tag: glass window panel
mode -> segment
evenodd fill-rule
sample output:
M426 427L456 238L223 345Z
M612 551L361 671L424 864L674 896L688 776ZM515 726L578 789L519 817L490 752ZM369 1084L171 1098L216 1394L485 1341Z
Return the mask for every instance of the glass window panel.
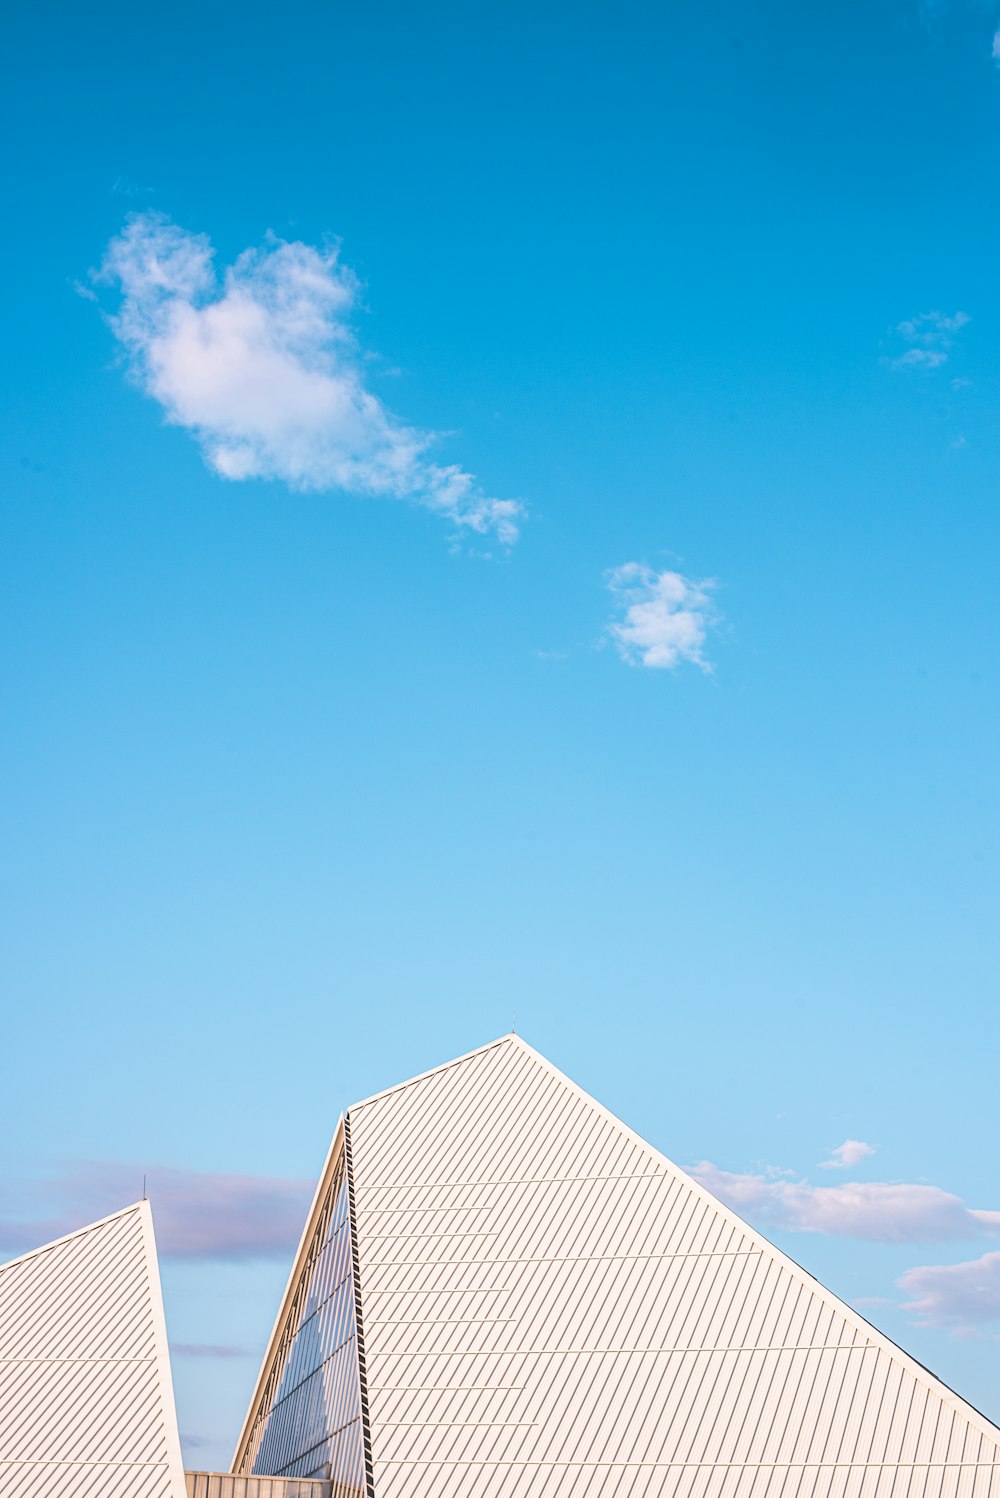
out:
M347 1185L342 1169L316 1231L271 1377L271 1387L254 1427L249 1453L252 1473L278 1476L333 1479L335 1498L356 1498L364 1491L365 1477Z

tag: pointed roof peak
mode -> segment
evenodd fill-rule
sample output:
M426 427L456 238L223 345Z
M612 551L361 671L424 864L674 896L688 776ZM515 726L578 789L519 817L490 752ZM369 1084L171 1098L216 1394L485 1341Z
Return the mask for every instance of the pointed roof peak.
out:
M103 1217L74 1229L10 1259L0 1262L0 1275L6 1270L64 1245L75 1239L108 1226L116 1221L136 1212L151 1218L150 1204L148 1198L143 1198Z
M0 1341L4 1364L4 1436L0 1459L2 1491L22 1493L158 1494L165 1498L184 1498L185 1485L170 1375L167 1339L149 1201L142 1199L0 1266Z
M520 1050L585 1106L626 1138L650 1164L682 1183L685 1190L754 1244L759 1251L835 1314L842 1317L866 1340L915 1378L919 1385L963 1416L993 1443L997 1441L997 1426L864 1317L855 1307L849 1305L683 1168L625 1122L520 1035L513 1030L495 1040L382 1091L351 1107L350 1113L461 1066L494 1049L505 1046Z

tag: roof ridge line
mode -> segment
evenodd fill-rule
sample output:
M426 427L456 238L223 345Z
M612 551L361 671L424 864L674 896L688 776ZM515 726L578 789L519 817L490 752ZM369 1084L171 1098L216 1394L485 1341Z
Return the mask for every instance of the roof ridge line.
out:
M380 1090L356 1102L350 1104L346 1112L356 1111L391 1094L426 1080L436 1074L461 1064L502 1044L521 1039L513 1031L508 1033L457 1057L448 1060L396 1084Z
M798 1281L839 1313L916 1378L917 1382L949 1407L971 1422L994 1446L1000 1448L1000 1429L984 1414L839 1296L666 1155L633 1129L520 1036L513 1036L520 1046L579 1097L594 1107L608 1120L616 1125L649 1155L664 1163L703 1200L722 1213L781 1264L786 1265Z
M160 1394L161 1426L165 1448L165 1462L169 1482L178 1495L186 1491L183 1459L174 1394L170 1352L152 1211L148 1198L143 1197L139 1203L139 1220L143 1237L146 1262L149 1309L153 1324L154 1358Z

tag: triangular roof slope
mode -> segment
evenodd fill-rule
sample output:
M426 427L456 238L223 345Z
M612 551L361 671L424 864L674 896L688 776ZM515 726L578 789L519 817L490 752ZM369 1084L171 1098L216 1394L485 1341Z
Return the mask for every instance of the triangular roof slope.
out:
M511 1036L349 1109L347 1120L374 1498L822 1498L1000 1498L1000 1431L516 1037Z
M0 1266L0 1492L7 1498L184 1498L185 1486L174 1409L163 1311L149 1203L144 1201Z
M355 1315L356 1286L344 1124L341 1119L324 1166L234 1456L233 1474L332 1479L332 1498L358 1498L366 1486L365 1437L359 1345Z

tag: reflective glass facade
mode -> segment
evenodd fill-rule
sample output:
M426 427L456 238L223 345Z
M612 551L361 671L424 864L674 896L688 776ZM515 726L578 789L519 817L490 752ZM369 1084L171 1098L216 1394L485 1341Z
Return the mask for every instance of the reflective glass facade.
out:
M342 1159L317 1224L241 1468L247 1473L332 1480L334 1498L356 1498L365 1491L365 1473L348 1193Z

